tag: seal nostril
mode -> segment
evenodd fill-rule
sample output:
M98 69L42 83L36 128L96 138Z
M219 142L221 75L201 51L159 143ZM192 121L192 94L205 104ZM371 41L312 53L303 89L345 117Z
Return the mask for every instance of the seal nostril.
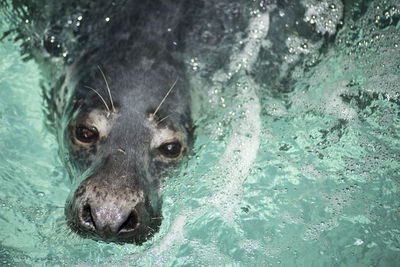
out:
M123 224L119 227L118 232L119 233L126 233L131 232L138 228L139 224L140 226L139 217L136 211L134 210L133 210Z
M81 215L81 219L86 227L90 229L95 230L96 228L96 226L92 215L91 208L89 204L87 204L83 206Z

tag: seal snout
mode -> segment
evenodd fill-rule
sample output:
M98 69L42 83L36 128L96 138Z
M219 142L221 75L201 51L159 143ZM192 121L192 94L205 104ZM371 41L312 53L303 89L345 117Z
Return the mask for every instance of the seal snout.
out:
M148 232L147 228L150 227L150 217L144 193L137 184L120 181L115 185L104 180L101 176L95 175L82 182L78 189L75 192L72 204L67 208L67 212L70 216L73 227L80 233L85 236L92 236L93 238L108 241L138 242Z
M137 229L138 229L141 223L141 220L138 213L134 207L126 207L116 206L111 209L97 205L91 205L88 203L84 203L82 207L78 209L78 214L79 220L82 226L88 230L93 231L100 235L109 236L124 235L128 235L133 233Z

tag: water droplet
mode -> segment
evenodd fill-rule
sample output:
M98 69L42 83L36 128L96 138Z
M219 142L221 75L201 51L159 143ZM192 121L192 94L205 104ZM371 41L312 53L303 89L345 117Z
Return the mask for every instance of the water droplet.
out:
M364 243L361 239L357 239L354 243L354 245L357 245L358 246L363 244Z
M384 16L388 19L390 16L390 14L387 10L384 14Z

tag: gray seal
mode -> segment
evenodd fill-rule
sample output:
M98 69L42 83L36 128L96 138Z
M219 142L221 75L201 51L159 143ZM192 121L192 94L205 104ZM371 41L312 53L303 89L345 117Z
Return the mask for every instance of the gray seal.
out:
M62 133L61 138L63 156L73 178L78 181L77 186L67 201L65 212L70 227L83 236L105 241L142 243L158 229L162 216L161 209L160 184L163 178L181 162L190 145L192 128L190 102L190 93L183 63L175 43L180 42L181 26L182 17L172 18L161 3L157 4L144 2L139 4L126 6L120 17L111 22L110 29L107 33L107 41L86 53L71 65L67 80L74 81L75 86L65 105L65 110L61 117ZM167 10L179 10L180 6L170 4Z

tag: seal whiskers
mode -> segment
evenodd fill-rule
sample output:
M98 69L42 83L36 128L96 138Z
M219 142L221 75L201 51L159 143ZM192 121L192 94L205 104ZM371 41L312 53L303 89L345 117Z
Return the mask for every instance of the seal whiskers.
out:
M67 220L61 220L63 221L59 221L55 223L51 224L47 226L42 227L38 229L39 231L42 230L50 228L63 223L67 223Z
M157 122L157 126L159 124L170 116L172 114L168 115L162 119L161 119Z
M62 227L57 228L59 229L55 229L53 237L54 237L53 240L55 242L64 241L66 240L65 233L70 230L69 229L68 227L65 227L65 229L62 229Z
M161 107L163 103L169 95L175 86L178 80L178 76L176 79L164 97L152 115L152 117L154 117L158 111L160 107Z
M92 90L93 91L100 97L106 108L108 113L110 113L111 112L106 102L99 92L95 89L91 87L85 85L84 87Z
M113 113L115 113L115 108L114 106L112 97L109 85L105 76L99 65L97 66L99 70L101 73L106 85L108 92L112 108Z
M61 207L55 206L54 207L50 207L36 208L36 210L43 210L46 209L44 210L55 209L65 209L65 207Z
M37 219L51 216L62 215L65 213L63 212L58 212L56 213L48 214L35 217L37 218Z

